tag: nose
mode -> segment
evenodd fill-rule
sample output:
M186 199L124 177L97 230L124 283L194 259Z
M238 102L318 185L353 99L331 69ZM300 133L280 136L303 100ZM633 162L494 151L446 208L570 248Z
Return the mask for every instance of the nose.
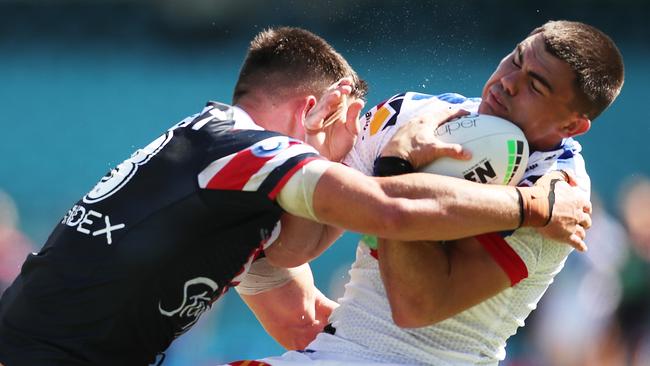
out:
M511 96L514 96L518 91L518 83L520 78L520 74L519 70L515 70L506 74L502 76L500 80L504 90L507 93Z

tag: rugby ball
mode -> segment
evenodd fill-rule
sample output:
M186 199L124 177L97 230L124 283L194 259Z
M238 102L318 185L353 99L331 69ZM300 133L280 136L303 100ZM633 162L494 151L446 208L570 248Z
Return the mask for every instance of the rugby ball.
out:
M462 178L480 183L510 185L516 185L523 177L528 162L529 150L527 141L522 131L514 124L504 119L494 116L473 114L452 120L438 127L435 132L436 137L443 142L456 143L461 145L472 153L472 159L465 161L443 157L435 160L419 170L425 172Z

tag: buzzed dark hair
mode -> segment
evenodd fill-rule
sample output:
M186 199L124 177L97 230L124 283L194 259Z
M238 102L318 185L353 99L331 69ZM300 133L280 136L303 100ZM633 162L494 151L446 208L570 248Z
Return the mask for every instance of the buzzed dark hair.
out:
M621 54L614 42L606 34L592 26L579 22L563 21L550 21L532 31L530 35L541 33L545 41L546 50L553 55L569 64L576 76L576 88L578 93L576 103L579 111L592 120L601 114L616 98L620 92L624 81L624 67Z
M284 97L286 93L299 93L312 94L318 97L322 95L327 87L342 78L349 76L353 78L354 86L352 95L360 98L364 97L367 91L367 84L361 80L345 59L330 45L322 38L304 29L290 27L270 28L261 32L252 40L233 93L233 104L237 103L239 99L254 90L261 90L267 92L270 96Z

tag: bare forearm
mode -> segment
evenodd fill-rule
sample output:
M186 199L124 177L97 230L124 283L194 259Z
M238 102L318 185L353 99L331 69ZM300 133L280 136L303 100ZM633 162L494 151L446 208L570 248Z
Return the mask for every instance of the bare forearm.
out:
M429 240L451 240L471 236L482 233L513 229L519 224L520 216L518 196L516 190L512 187L479 184L456 178L429 174L420 173L386 178L377 178L386 194L392 197L404 197L414 199L408 202L415 206L416 216L420 205L425 212L428 206L437 206L440 214L428 222L429 230L436 230L435 236L425 238Z
M320 221L352 230L398 240L449 240L486 232L513 229L519 224L520 213L517 193L513 187L490 186L477 184L457 179L429 174L412 174L387 178L369 178L358 172L350 174L350 169L331 167L318 183L314 192L314 209L317 217Z
M304 349L324 327L331 312L338 304L326 298L314 285L311 271L304 271L302 275L282 286L254 295L240 295L244 301L254 313L266 331L279 343L287 349Z

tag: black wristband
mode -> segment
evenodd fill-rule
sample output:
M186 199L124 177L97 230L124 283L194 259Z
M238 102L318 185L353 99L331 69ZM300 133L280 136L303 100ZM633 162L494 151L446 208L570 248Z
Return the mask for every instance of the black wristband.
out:
M555 187L558 182L562 180L559 179L552 179L550 183L550 191L548 196L549 212L549 216L544 226L548 225L552 219L554 206L555 202ZM567 174L563 172L565 175Z
M415 170L409 161L398 157L388 156L381 156L374 160L373 175L375 176L379 176L381 177L405 174L414 172Z

